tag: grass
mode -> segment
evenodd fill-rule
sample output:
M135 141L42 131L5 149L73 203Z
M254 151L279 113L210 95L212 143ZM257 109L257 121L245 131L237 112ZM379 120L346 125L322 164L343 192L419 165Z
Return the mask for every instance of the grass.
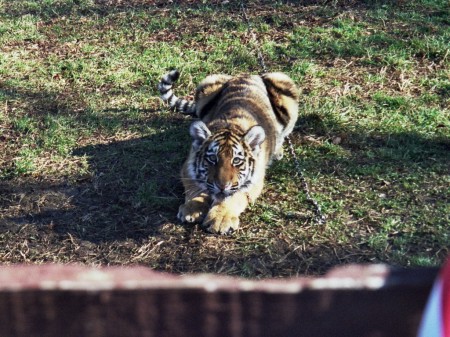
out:
M182 73L176 92L180 95L190 95L198 82L208 74L220 72L231 74L260 71L252 41L237 3L190 1L166 5L135 0L127 2L74 1L70 0L0 1L0 262L5 264L58 262L94 265L141 265L175 273L210 272L257 278L319 274L336 265L351 263L386 263L403 267L439 266L448 255L450 246L449 207L450 66L448 4L442 0L412 1L399 3L339 1L305 5L281 3L248 2L248 12L269 69L288 73L301 87L300 115L292 140L313 195L320 203L329 221L320 227L312 221L312 211L295 176L295 166L289 155L269 169L264 195L241 217L242 228L230 238L206 234L197 226L181 225L175 218L184 193L177 175L189 148L188 119L167 110L158 97L155 85L168 68L177 67Z

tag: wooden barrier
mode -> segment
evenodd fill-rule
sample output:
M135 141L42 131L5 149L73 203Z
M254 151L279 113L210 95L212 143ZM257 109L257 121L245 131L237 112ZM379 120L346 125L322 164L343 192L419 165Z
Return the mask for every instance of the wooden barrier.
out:
M179 276L155 272L142 267L132 268L103 268L97 269L71 265L53 265L31 266L5 266L0 268L0 336L29 337L112 337L116 336L133 337L175 337L179 336L214 337L230 336L234 337L295 336L404 337L415 336L426 301L434 279L437 273L436 269L411 270L407 269L392 269L384 265L350 266L334 269L323 277L309 278L275 279L259 281L208 275L193 275Z

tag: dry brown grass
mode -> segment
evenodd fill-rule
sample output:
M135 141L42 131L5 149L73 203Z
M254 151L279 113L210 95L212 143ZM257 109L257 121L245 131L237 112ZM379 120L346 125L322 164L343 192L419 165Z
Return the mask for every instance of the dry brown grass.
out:
M14 34L3 36L0 88L0 260L1 264L58 262L94 265L142 265L174 273L209 272L260 278L322 273L337 264L383 262L404 266L437 265L447 256L449 246L448 211L449 197L448 52L440 41L448 35L448 23L441 11L445 8L440 1L428 5L412 1L398 4L334 1L277 4L248 2L248 11L270 69L286 71L298 82L303 94L300 104L302 115L292 138L312 190L329 218L327 224L319 227L312 222L312 213L294 176L294 166L289 157L271 167L263 197L243 216L241 229L231 237L207 235L199 226L180 225L175 216L183 191L177 175L190 141L186 131L191 120L168 112L157 97L155 83L168 67L179 66L182 71L179 93L188 94L205 74L217 71L232 73L259 71L246 25L242 23L239 3L218 1L205 5L200 2L116 1L82 1L77 5L68 0L55 7L33 6L27 1L3 4L3 16ZM394 7L397 15L385 19Z

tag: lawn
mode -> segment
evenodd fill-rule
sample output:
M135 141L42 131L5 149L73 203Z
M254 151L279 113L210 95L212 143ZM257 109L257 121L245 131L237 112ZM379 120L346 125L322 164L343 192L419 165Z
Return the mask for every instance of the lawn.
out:
M1 264L54 262L93 265L140 265L175 273L208 272L256 278L322 274L335 265L354 263L385 263L402 267L437 266L450 254L450 8L447 0L361 1L246 2L247 13L258 41L254 41L248 30L238 1L69 0L0 0L0 260ZM212 73L260 73L256 51L260 45L268 70L283 71L295 80L301 91L300 116L291 140L312 194L328 218L326 224L316 224L297 175L294 160L289 154L270 168L262 197L241 218L241 229L229 237L206 234L199 226L181 224L175 219L178 207L183 201L183 189L177 176L190 144L188 128L192 120L169 110L159 98L155 85L167 70L176 66L181 72L176 94L190 96L199 80Z

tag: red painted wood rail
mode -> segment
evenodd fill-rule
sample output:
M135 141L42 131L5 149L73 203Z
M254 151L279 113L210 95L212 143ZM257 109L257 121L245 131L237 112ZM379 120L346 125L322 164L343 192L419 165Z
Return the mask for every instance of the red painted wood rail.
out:
M239 337L289 336L402 337L415 336L426 301L434 279L437 274L437 269L393 269L383 265L350 266L334 269L324 276L313 278L274 279L258 281L210 275L190 275L180 276L156 272L142 267L124 268L93 268L71 265L25 265L0 267L0 336L29 337L113 337L117 336L138 337L220 337L224 336Z

